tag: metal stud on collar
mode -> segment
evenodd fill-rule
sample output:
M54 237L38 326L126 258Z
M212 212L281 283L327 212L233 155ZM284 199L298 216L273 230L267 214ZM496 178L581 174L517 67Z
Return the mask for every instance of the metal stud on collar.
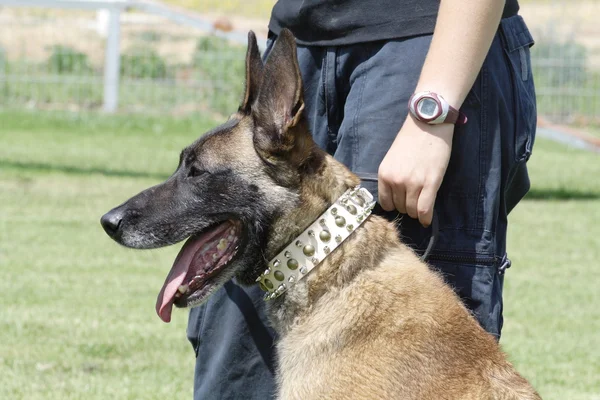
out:
M358 186L348 190L303 232L270 261L266 270L256 279L262 290L266 291L265 300L271 300L278 297L314 269L363 223L371 213L375 203L370 192L362 187Z

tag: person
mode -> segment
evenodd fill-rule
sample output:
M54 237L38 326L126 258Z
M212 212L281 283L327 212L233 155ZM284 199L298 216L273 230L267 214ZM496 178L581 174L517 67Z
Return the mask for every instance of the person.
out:
M427 262L442 273L485 329L499 339L502 326L502 293L504 273L510 263L506 254L507 215L530 188L526 165L535 139L536 105L529 49L534 42L521 16L517 0L408 0L392 1L370 0L279 0L273 8L267 54L282 27L289 28L297 38L299 62L305 89L306 116L316 143L357 173L377 173L378 181L366 181L362 184L379 199L379 212L394 220L400 213L399 231L405 242L422 252L432 232L429 226L435 213L439 221L439 238ZM267 399L273 392L273 333L266 322L261 290L241 287L232 280L203 307L190 310L188 336L196 352L195 399ZM437 106L456 109L444 123L427 123L427 118L436 116ZM409 99L415 107L410 111Z

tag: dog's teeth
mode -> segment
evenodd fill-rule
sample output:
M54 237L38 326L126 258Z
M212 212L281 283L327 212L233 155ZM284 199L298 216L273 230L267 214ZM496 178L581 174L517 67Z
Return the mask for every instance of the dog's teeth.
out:
M183 294L184 294L188 291L189 287L188 285L180 285L178 289L179 292Z
M223 238L223 239L220 240L218 245L217 248L220 252L221 251L225 250L229 242L228 241L228 240Z

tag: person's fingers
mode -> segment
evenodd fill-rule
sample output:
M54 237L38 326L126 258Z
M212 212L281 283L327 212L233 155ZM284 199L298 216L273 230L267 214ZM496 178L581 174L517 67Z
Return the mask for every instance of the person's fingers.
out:
M419 196L417 206L417 212L418 218L420 222L424 227L428 227L432 223L433 213L434 207L437 194L437 188L433 185L426 185L422 190Z
M394 204L392 192L390 188L380 176L378 183L378 199L379 203L384 210L388 211L392 211L394 208Z
M399 213L403 214L407 214L406 207L406 192L404 189L404 185L398 185L392 188L392 192L393 200L395 208Z
M418 218L417 208L419 196L421 191L422 187L421 185L413 184L409 184L406 189L406 198L405 202L406 212L411 218Z

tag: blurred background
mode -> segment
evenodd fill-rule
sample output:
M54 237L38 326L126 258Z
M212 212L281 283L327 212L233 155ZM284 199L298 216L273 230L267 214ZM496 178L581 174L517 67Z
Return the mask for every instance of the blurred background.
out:
M162 2L127 0L0 0L0 313L0 399L117 399L191 398L194 354L185 334L187 312L177 312L170 325L162 324L154 314L154 300L178 249L138 251L124 249L111 242L99 226L99 216L140 190L164 179L176 168L179 150L235 111L242 91L247 30L254 30L264 45L272 0L174 0ZM503 347L519 370L535 385L545 399L600 399L600 23L599 0L521 0L521 12L537 42L531 50L538 97L539 128L530 166L533 189L511 215L508 250L514 266L506 274Z

